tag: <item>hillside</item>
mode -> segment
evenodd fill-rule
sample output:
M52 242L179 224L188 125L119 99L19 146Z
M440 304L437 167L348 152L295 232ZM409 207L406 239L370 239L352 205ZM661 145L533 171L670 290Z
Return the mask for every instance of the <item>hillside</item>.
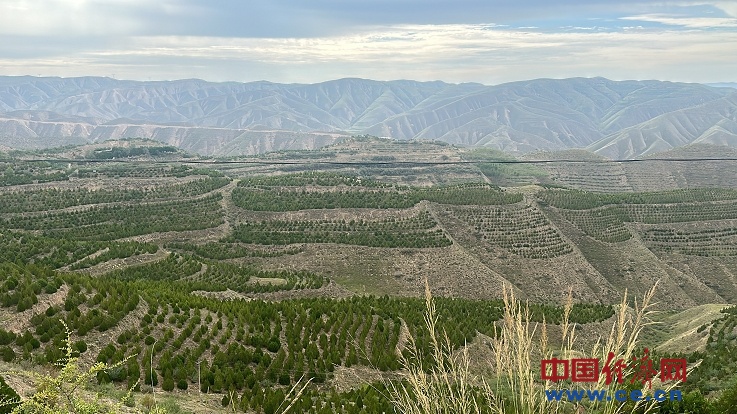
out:
M95 377L109 397L139 382L134 398L143 402L151 393L192 413L235 409L246 412L272 412L304 374L313 383L298 400L299 412L371 413L392 410L383 380L395 378L410 333L426 356L432 348L423 326L424 279L436 297L440 328L444 329L454 350L466 346L484 356L473 367L481 370L503 309L500 292L505 285L530 304L534 323L545 319L551 332L558 331L569 287L573 295L572 320L585 343L609 332L616 306L626 292L638 299L656 282L663 329L650 328L644 333L643 345L674 353L683 342L694 342L681 350L696 356L718 346L721 351L707 357L708 371L695 369L693 390L723 389L730 375L712 373L717 365L733 366L734 318L721 309L737 302L737 197L733 174L721 166L722 176L709 182L708 163L653 161L636 163L639 173L580 150L543 155L567 161L540 165L494 163L514 160L499 151L460 149L445 143L353 137L315 151L285 151L224 160L203 159L151 140L126 140L10 154L0 161L0 348L4 380L18 391L28 390L33 370L59 360L67 323L82 363L126 363ZM680 159L725 154L725 147L694 145L659 156ZM673 188L658 188L655 181L643 180L636 189L629 174L649 173L652 168L673 179Z
M737 188L737 160L737 150L721 145L693 144L661 153L657 153L644 158L645 162L633 162L615 163L607 162L606 158L583 150L572 150L556 152L540 152L526 155L523 159L530 160L566 160L572 162L565 162L544 164L538 167L547 173L552 183L583 190L598 192L635 192L705 187ZM711 159L707 162L693 162L688 160Z
M262 82L242 83L211 83L199 80L159 82L136 82L92 77L66 78L1 77L0 86L0 145L16 148L41 148L65 144L131 137L151 138L203 155L243 155L286 149L317 149L349 134L369 134L402 140L415 139L438 140L456 145L485 147L518 153L585 148L609 158L639 157L693 143L735 145L736 92L732 89L656 81L612 81L602 78L542 79L491 86L434 82L397 81L383 82L360 79L342 79L309 85Z
M5 187L0 187L6 217L3 226L12 231L27 231L84 240L134 240L158 243L212 244L210 250L263 245L278 249L298 247L298 253L247 259L249 263L273 270L298 268L330 277L349 291L417 295L418 273L427 276L442 295L476 298L495 296L502 281L514 285L521 295L540 301L558 301L571 284L578 300L611 303L626 289L639 293L654 280L667 280L660 294L670 307L683 308L705 302L728 303L737 299L737 257L731 248L737 166L735 161L689 162L685 159L734 156L725 147L694 145L658 155L658 160L633 163L613 163L581 150L529 155L562 162L541 164L494 164L494 160L510 160L509 156L493 151L461 150L441 142L398 141L366 137L349 139L316 151L275 152L253 158L231 159L225 164L208 164L231 179L217 183L224 189L204 192L214 198L195 198L189 208L207 215L191 221L179 232L163 231L177 220L173 214L171 224L140 223L139 229L131 222L120 228L114 212L124 213L130 200L182 201L177 183L200 170L183 169L181 173L166 173L167 163L199 160L153 141L110 141L87 146L15 154L21 158L68 158L74 162L39 169L33 164L6 164ZM153 193L115 196L98 209L98 192L66 202L56 201L55 214L47 218L52 197L76 194L72 189L85 188L103 192L108 185L123 189L141 187ZM111 165L84 166L84 159L109 159ZM100 212L101 217L77 218L79 208ZM137 165L115 164L116 158L146 165L138 178ZM303 230L299 235L281 231L296 226ZM167 182L166 191L157 197L155 188ZM85 224L74 230L66 227L72 222ZM394 233L393 226L414 230ZM375 239L372 232L389 233ZM222 207L208 211L215 201Z

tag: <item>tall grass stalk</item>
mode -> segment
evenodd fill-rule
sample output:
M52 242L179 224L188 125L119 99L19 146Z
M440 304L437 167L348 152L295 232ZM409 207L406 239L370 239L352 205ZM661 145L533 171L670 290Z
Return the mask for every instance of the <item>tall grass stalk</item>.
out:
M540 360L552 357L553 353L549 346L549 339L545 322L539 325L530 323L531 316L528 304L523 305L517 301L511 287L504 286L503 292L504 314L500 328L495 333L492 343L494 380L490 382L484 380L483 387L495 413L555 413L561 411L562 405L559 401L548 401L541 386L539 375ZM575 326L569 325L569 318L572 307L572 295L569 289L561 325L561 347L558 353L563 358L570 356L575 340ZM548 389L556 388L557 384L546 382L543 386ZM537 326L541 326L540 333L536 339Z
M406 414L425 414L482 413L483 395L474 391L469 367L470 363L467 350L463 350L460 357L455 356L449 339L445 332L441 337L436 328L437 320L435 305L426 279L425 284L425 298L426 304L425 323L429 333L432 358L432 366L424 367L423 359L413 336L409 335L406 348L407 355L401 354L400 361L404 369L402 382L388 381L386 384L397 413Z
M504 315L492 340L491 347L494 355L491 365L492 376L488 378L477 378L472 375L467 347L458 352L454 350L446 333L438 333L436 309L427 280L425 280L426 324L430 340L431 365L426 367L414 338L410 334L405 352L399 359L403 367L402 380L385 383L398 414L480 414L484 413L507 414L541 414L570 412L583 410L580 404L562 400L549 402L543 390L574 389L579 386L569 381L559 382L541 380L540 363L542 359L598 358L602 368L611 352L614 361L621 360L628 364L638 349L638 339L644 327L652 323L649 318L653 312L653 299L657 283L645 294L641 302L635 301L634 308L629 308L626 291L616 312L611 330L606 338L601 338L587 351L577 350L576 326L569 321L573 303L571 289L568 293L560 326L560 345L552 349L546 323L531 323L530 305L517 302L511 287L503 286ZM613 399L589 405L585 412L616 414L637 410L647 413L658 403L653 400L627 405ZM585 388L605 390L609 396L623 387L615 379L606 385L606 376L601 375L597 383L587 383ZM623 377L629 380L634 370L630 368L623 371ZM652 388L664 389L654 379ZM642 387L643 396L650 393L649 387ZM672 383L665 391L672 389L678 383Z

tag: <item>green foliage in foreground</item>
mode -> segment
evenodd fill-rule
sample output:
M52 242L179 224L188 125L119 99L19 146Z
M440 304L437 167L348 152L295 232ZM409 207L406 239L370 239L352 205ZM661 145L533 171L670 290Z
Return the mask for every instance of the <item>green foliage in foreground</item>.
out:
M109 403L97 397L92 397L86 388L94 378L100 374L123 365L125 361L111 366L103 363L97 363L85 370L81 368L78 362L79 356L71 341L71 332L66 328L66 338L59 351L63 354L56 363L59 372L45 375L36 374L36 390L30 397L20 400L13 390L7 392L11 397L2 399L2 408L7 409L3 411L15 414L64 414L68 413L83 414L113 414L123 412L124 401L132 401L131 391L119 403ZM147 413L152 414L165 414L166 411L153 406ZM3 380L2 385L7 387Z
M8 414L18 405L17 401L19 401L20 397L14 389L13 389L6 383L4 378L0 375L0 414Z
M654 410L649 411L649 413L660 414L737 414L737 381L722 390L718 398L706 398L702 392L698 390L683 393L683 397L682 401L666 401L658 404ZM643 410L635 410L632 414L648 414Z
M223 301L191 294L197 279L214 281L216 274L203 269L202 263L193 258L171 255L166 260L95 277L73 274L60 274L37 266L4 264L0 272L8 307L15 308L11 302L37 299L48 292L66 291L63 302L32 317L30 329L18 335L0 331L0 347L8 347L16 353L12 360L28 360L37 363L50 363L64 356L59 350L66 337L66 330L59 320L64 320L75 335L74 352L90 352L86 344L90 335L109 331L134 311L144 313L139 323L122 330L94 358L104 364L123 364L95 375L99 382L113 382L129 388L138 382L159 387L187 389L197 387L199 371L203 392L228 394L231 389L238 398L236 406L271 412L272 404L303 376L318 384L328 381L337 366L371 366L387 371L398 369L396 350L403 324L414 334L421 349L429 349L429 338L417 329L423 322L423 302L417 298L357 297L342 300L320 299L285 300L280 302L248 301ZM498 301L479 301L440 298L437 302L440 321L455 347L472 340L478 332L493 336L496 321L501 317L502 304ZM389 407L387 400L370 387L340 395L311 387L298 405L309 413L325 412L368 413ZM576 305L572 313L582 323L611 317L612 307L598 305ZM539 305L532 309L534 320L558 321L563 310L558 307ZM220 272L236 271L221 263L212 268ZM350 404L360 396L364 407Z

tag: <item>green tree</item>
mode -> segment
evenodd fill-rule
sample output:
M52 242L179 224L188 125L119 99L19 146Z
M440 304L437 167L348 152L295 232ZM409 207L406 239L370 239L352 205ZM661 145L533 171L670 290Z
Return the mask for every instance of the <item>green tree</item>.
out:
M19 395L15 392L16 391L7 384L2 376L0 376L0 414L6 414L11 413L13 409L17 406L20 399Z

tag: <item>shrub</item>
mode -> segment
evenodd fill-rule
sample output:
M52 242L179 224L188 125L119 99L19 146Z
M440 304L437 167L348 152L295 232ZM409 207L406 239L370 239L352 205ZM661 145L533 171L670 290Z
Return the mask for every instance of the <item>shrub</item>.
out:
M16 355L13 349L7 346L2 346L4 347L0 347L0 359L1 357L4 362L10 362L14 360L16 356Z
M101 362L95 364L85 370L80 367L71 340L71 333L66 324L62 321L67 333L64 347L62 348L63 356L58 362L59 371L54 375L37 375L36 382L36 391L13 409L12 414L32 414L41 413L45 414L68 413L85 414L114 413L121 412L125 401L130 397L132 389L123 400L116 404L111 404L96 398L89 398L83 391L84 387L89 383L99 374L111 369L122 366L127 360L111 366ZM155 408L151 412L162 414L166 412Z

